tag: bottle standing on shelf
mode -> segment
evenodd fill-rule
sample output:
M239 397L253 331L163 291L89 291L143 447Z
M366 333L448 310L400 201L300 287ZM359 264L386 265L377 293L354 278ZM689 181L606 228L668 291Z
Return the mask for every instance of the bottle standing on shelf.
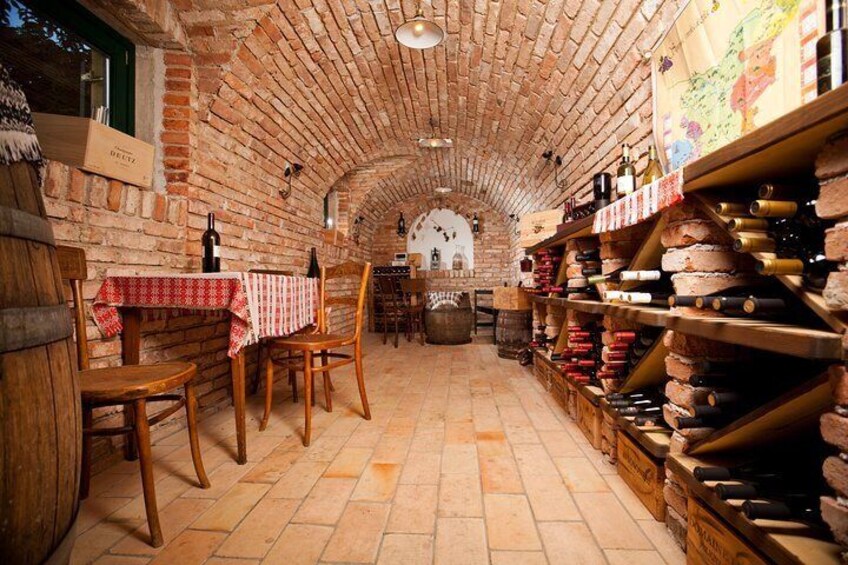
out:
M310 260L307 273L307 278L320 278L320 269L317 257L317 251L315 247L311 247Z
M397 235L402 236L406 234L406 225L404 216L401 211L397 224Z
M848 81L848 12L845 0L826 0L826 33L816 42L817 68L817 91L820 96Z
M596 173L593 177L593 193L595 209L597 211L611 204L612 190L611 174L604 172L602 173Z
M635 189L635 178L636 172L630 156L630 147L626 142L622 146L622 157L617 169L617 176L616 191L619 198L632 193Z
M202 269L204 273L215 273L220 272L220 236L215 229L215 217L214 213L209 213L207 217L207 228L202 237Z
M647 186L663 177L663 173L662 167L658 159L656 148L652 143L648 150L648 161L642 179L642 186Z

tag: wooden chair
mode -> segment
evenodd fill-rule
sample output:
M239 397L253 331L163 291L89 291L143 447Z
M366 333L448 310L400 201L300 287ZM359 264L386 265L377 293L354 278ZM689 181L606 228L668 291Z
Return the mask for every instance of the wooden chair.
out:
M309 446L311 439L312 406L314 402L314 374L323 372L326 410L332 412L332 405L330 371L351 363L355 364L356 376L365 419L370 421L371 415L366 394L362 362L362 331L366 293L371 270L371 263L346 262L333 267L322 267L319 288L318 333L298 334L269 341L270 353L266 360L266 387L265 410L260 429L265 430L270 415L272 399L274 364L304 372L305 423L303 445ZM328 309L336 306L355 309L355 323L353 332L349 334L328 333ZM329 280L359 278L359 287L356 296L326 296L326 286ZM275 359L273 354L279 351L303 355L294 359ZM354 354L336 353L330 350L353 345ZM320 355L322 365L314 366L315 355Z
M411 342L416 331L418 331L421 345L425 344L425 332L424 319L426 288L426 280L422 278L415 278L413 279L401 279L401 286L404 296L404 308L407 320L407 340Z
M393 321L394 327L394 347L398 348L398 341L400 322L406 318L406 312L404 306L403 298L398 277L392 276L376 277L375 284L378 295L380 297L381 311L378 315L380 316L383 330L383 344L387 344L387 338L389 330L389 323Z
M159 547L163 542L156 501L150 441L150 426L158 423L185 406L191 452L195 470L202 488L209 488L210 483L202 463L196 420L197 406L193 383L197 368L193 363L175 362L146 365L130 365L99 369L90 369L87 343L85 315L82 294L82 282L88 278L84 249L59 246L56 250L62 278L69 281L71 287L83 415L83 433L82 472L80 490L81 499L87 497L90 483L91 450L92 436L133 435L137 445L146 511L152 546ZM92 412L95 407L125 405L128 425L112 428L94 428ZM176 403L151 417L147 416L147 404L163 401ZM179 387L184 387L185 397L175 394L163 394Z

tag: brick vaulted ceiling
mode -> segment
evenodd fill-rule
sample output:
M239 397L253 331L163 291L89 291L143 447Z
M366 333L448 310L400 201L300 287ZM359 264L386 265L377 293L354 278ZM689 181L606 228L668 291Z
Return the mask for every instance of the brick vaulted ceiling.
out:
M424 12L447 32L441 46L421 52L397 44L393 30L415 12L416 2L408 0L174 0L198 68L199 118L219 129L238 128L264 147L255 150L265 170L277 170L284 157L305 163L304 185L321 196L334 185L350 189L352 209L367 215L379 214L399 202L444 184L488 204L503 214L520 213L561 204L566 194L554 185L553 166L541 160L542 151L552 149L566 159L560 178L568 181L567 193L585 194L592 173L612 167L619 142L642 143L650 133L650 70L642 58L675 14L681 0L424 0ZM455 139L454 149L421 150L413 139L431 134L430 118L437 122L436 134Z

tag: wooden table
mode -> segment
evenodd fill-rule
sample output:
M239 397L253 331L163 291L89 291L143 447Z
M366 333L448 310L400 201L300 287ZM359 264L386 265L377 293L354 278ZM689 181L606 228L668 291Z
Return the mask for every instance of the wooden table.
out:
M93 318L105 335L111 336L121 332L123 364L136 364L140 363L140 343L142 320L142 309L176 309L182 311L227 311L230 315L230 340L228 354L230 358L237 441L237 462L245 465L247 458L245 411L245 347L262 339L289 335L314 323L317 304L317 287L315 279L258 273L234 272L210 274L158 274L107 277L96 296L92 308ZM128 441L127 454L130 459L134 457L134 445Z

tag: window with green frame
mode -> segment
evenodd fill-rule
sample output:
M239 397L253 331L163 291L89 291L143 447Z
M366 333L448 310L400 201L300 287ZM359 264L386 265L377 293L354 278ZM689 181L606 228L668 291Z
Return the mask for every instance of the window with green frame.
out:
M134 114L135 48L131 42L76 2L57 0L0 0L0 62L23 88L33 111L90 117L94 115L96 108L104 106L109 108L109 125L130 135L134 134Z

